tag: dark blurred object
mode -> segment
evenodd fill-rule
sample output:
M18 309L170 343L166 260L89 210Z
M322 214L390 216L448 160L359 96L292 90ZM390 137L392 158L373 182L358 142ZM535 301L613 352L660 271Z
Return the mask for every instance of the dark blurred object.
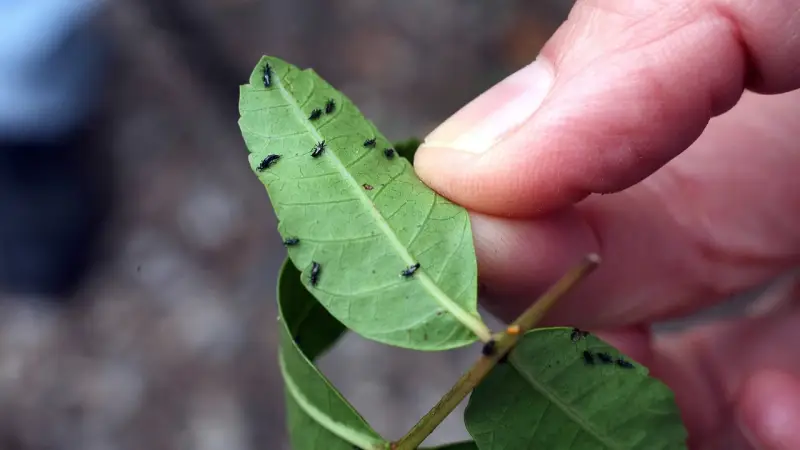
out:
M72 296L94 258L109 204L109 187L106 180L100 176L105 168L99 166L101 149L97 145L97 131L92 127L85 126L66 135L38 142L0 142L0 290L6 293L63 298Z
M110 46L107 31L97 19L103 7L103 0L53 0L46 2L0 2L0 293L58 299L71 298L90 267L106 213L110 191L103 176L110 168L98 158L110 154L110 143L97 145L102 117L98 109L105 90Z

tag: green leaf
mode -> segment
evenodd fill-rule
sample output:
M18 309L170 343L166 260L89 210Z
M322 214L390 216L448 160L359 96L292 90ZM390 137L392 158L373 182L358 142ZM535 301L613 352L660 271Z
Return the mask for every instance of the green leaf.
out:
M431 450L478 450L477 446L474 442L470 441L465 441L467 442L462 442L444 445L428 449ZM425 450L424 448L419 450Z
M313 361L320 356L335 343L347 329L311 296L301 283L300 273L290 260L286 259L279 272L278 291L279 308L283 322L295 344L309 360Z
M481 450L520 449L586 450L605 449L624 450L643 449L652 450L685 449L686 434L672 392L661 382L648 376L647 369L635 363L634 369L626 369L613 364L603 364L595 356L595 365L589 365L584 362L582 351L605 352L616 359L621 353L592 335L575 345L570 338L570 329L562 328L537 329L527 334L509 356L509 364L498 365L473 392L465 412L466 427Z
M249 84L240 87L240 127L248 148L251 167L266 187L279 220L279 231L284 238L299 237L299 244L289 247L289 257L303 272L304 285L333 316L363 337L395 346L424 350L441 350L464 346L476 341L476 333L486 340L490 336L477 311L477 267L470 223L466 210L437 195L419 180L406 158L387 158L382 150L392 145L350 101L311 70L301 70L277 58L263 57L252 73ZM323 109L329 100L335 101L335 110L314 120L309 119L315 109ZM257 168L271 153L281 157L264 171ZM401 271L418 262L422 266L411 277L401 277ZM267 62L271 68L271 86L264 87L263 74ZM320 271L315 286L310 281L313 262L319 263ZM312 149L323 140L326 148L318 157L312 157ZM364 147L365 139L376 139L375 148Z
M296 450L315 450L319 449L352 450L354 445L364 449L385 449L389 443L380 437L317 369L309 358L318 356L341 336L346 329L334 318L303 288L297 269L287 259L281 269L278 286L278 299L280 315L280 340L279 363L284 380L287 411L287 420L292 448Z
M421 144L421 141L417 138L412 137L406 140L402 141L395 142L394 147L398 154L403 157L409 160L409 162L413 165L414 161L414 157L416 152L418 148Z

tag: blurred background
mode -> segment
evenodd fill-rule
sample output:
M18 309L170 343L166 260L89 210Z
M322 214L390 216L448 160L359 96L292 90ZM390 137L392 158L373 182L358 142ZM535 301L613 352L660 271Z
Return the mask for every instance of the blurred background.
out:
M501 8L489 2L406 0L402 2L251 0L120 0L105 3L83 0L0 1L0 156L0 223L0 290L10 291L0 296L0 450L196 449L201 450L286 449L282 384L276 363L275 278L284 254L267 193L248 167L246 150L237 125L238 91L262 54L275 55L301 67L311 67L351 98L390 139L421 137L479 93L529 61L568 12L569 1L505 1ZM424 414L475 357L475 349L426 355L383 347L351 336L321 362L323 369L381 433L397 438ZM446 442L467 437L457 413L429 442Z
M91 0L0 1L0 291L0 424L0 450L145 449L252 450L286 448L282 384L276 363L275 278L284 254L267 194L250 170L237 122L238 89L263 53L281 57L300 67L312 67L350 98L392 140L423 136L469 100L531 60L571 8L570 0L485 2L439 1L118 0L104 4ZM384 347L350 336L320 362L324 371L382 435L397 439L423 415L476 357L475 348L436 354L422 354ZM428 441L432 444L467 438L457 412Z

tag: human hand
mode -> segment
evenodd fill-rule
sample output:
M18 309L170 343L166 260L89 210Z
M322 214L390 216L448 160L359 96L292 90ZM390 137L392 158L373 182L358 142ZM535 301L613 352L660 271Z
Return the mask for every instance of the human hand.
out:
M552 311L547 322L593 330L648 367L674 390L689 431L691 449L800 450L800 287L793 291L794 304L784 314L741 318L651 340L648 327L652 322L684 315L766 281L800 262L800 90L800 63L800 0L578 1L577 6L536 61L477 98L431 134L415 156L417 173L430 187L471 210L480 274L486 305L506 319L515 315L586 252L597 252L604 258L601 267Z

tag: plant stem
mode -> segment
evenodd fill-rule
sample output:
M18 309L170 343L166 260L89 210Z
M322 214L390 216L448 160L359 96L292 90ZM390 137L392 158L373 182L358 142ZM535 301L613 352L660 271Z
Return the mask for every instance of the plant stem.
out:
M391 450L415 450L433 431L488 374L492 369L517 343L525 333L533 328L553 305L584 278L595 269L600 262L599 255L591 254L586 256L582 262L569 271L553 285L532 305L523 312L511 325L519 327L516 333L501 332L496 336L495 349L489 356L484 355L470 368L425 416L402 438L391 446Z
M481 319L469 314L465 311L454 308L448 310L454 317L466 327L470 329L478 338L482 342L488 342L492 337L490 329L483 323Z
M536 302L522 313L512 324L520 326L520 333L513 337L514 344L526 332L532 329L555 303L573 288L597 267L601 261L599 255L593 253L584 257L583 261L571 269L564 275L542 295L538 298Z

